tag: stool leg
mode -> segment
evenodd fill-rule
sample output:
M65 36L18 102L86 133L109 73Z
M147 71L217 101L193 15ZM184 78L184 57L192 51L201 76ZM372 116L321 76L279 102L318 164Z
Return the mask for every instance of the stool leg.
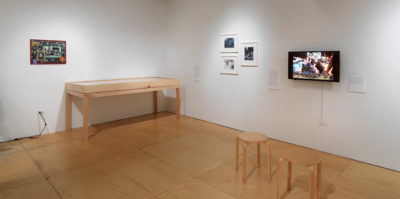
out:
M314 166L309 166L310 175L309 186L310 195L310 199L314 199Z
M243 183L246 183L246 171L247 155L247 143L245 142L243 146L243 170L242 179Z
M291 189L291 184L292 168L292 162L288 161L288 166L287 181L287 190L290 191Z
M280 158L278 165L278 169L277 184L277 199L280 199L280 193L281 185L281 181L280 183L281 179L282 167L284 159L282 158Z
M322 164L321 160L318 164L317 183L317 199L320 199L321 187L322 169Z
M239 151L239 139L240 138L236 137L236 142L235 140L236 144L235 152L236 156L235 167L236 171L238 171L238 163L239 159L238 161Z
M261 161L260 158L261 160L260 153L260 143L257 143L257 154L258 168L262 167L261 166Z
M271 146L269 141L267 142L268 154L268 160L267 158L268 162L268 176L270 181L271 179Z

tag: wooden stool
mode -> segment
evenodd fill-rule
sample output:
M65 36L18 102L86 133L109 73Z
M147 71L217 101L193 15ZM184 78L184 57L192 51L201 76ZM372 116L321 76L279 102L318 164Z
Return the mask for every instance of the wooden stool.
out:
M292 162L309 167L309 183L310 199L314 199L314 181L315 165L317 165L317 199L321 198L320 197L321 187L322 163L318 156L310 150L300 149L288 149L283 151L281 157L279 161L278 170L277 198L280 199L281 178L283 161L288 161L287 189L289 192L291 189L291 182L292 166Z
M246 172L247 152L247 144L250 143L257 143L257 152L258 164L258 168L260 168L260 144L263 143L267 143L268 151L268 171L269 179L271 179L271 152L270 143L268 142L269 138L265 135L260 133L247 132L245 133L240 133L236 138L236 162L235 167L236 165L236 171L238 171L238 167L239 145L239 140L241 140L244 142L243 149L243 169L242 180L245 184L246 180Z

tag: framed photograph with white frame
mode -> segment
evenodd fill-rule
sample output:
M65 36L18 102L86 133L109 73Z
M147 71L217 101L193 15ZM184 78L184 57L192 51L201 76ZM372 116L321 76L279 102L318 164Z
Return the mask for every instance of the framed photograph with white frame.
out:
M221 68L220 73L223 74L238 75L239 64L238 57L236 54L225 54L221 56Z
M244 66L258 66L258 42L256 41L250 41L246 42L242 42L241 45L241 65Z
M221 34L221 53L235 53L239 52L239 35L237 34Z

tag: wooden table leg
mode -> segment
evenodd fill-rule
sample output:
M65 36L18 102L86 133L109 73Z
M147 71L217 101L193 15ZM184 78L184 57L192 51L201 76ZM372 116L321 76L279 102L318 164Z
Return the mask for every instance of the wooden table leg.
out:
M271 180L271 148L270 141L268 141L267 144L268 152L267 150L268 155L267 153L268 157L267 158L268 164L268 172L269 180Z
M280 199L280 193L281 185L281 181L280 183L281 179L282 167L284 160L283 158L280 158L278 165L278 169L277 184L277 199Z
M262 167L261 166L261 158L260 155L261 157L260 152L261 154L260 147L260 143L257 143L257 158L258 168Z
M239 159L238 161L239 157L238 159L239 155L239 139L240 138L236 137L236 144L235 151L236 157L235 166L235 170L238 171L238 163Z
M310 176L309 185L310 199L314 199L314 166L309 166Z
M179 120L181 116L180 113L181 115L180 110L180 88L176 88L176 115L178 120Z
M244 142L243 147L243 170L242 179L243 183L246 183L246 175L247 171L246 173L247 155L247 144L248 143Z
M158 91L153 91L153 104L154 114L158 113L158 101L157 98L158 100L157 92Z
M322 182L321 183L322 178L321 180L322 176L322 162L320 161L318 165L317 182L317 199L320 199L321 188L321 184Z
M292 168L292 162L290 161L288 161L288 168L287 173L288 171L287 176L287 191L290 191L291 189L291 184Z
M89 134L88 129L88 97L84 96L86 97L83 97L83 131L84 131L83 133L84 141L88 141Z
M66 94L66 131L71 131L72 126L71 123L72 116L71 112L72 110L71 106L72 104L71 99L71 95L67 93Z

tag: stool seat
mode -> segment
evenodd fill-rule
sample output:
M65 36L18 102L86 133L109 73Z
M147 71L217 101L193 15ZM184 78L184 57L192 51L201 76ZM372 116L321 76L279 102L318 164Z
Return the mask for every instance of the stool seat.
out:
M244 133L240 133L238 136L239 139L246 142L251 143L266 142L268 139L269 138L265 135L261 133L250 132L246 132Z
M294 163L306 166L315 165L319 163L320 162L320 158L316 155L316 153L310 150L291 148L284 150L281 154L282 157L287 160Z

